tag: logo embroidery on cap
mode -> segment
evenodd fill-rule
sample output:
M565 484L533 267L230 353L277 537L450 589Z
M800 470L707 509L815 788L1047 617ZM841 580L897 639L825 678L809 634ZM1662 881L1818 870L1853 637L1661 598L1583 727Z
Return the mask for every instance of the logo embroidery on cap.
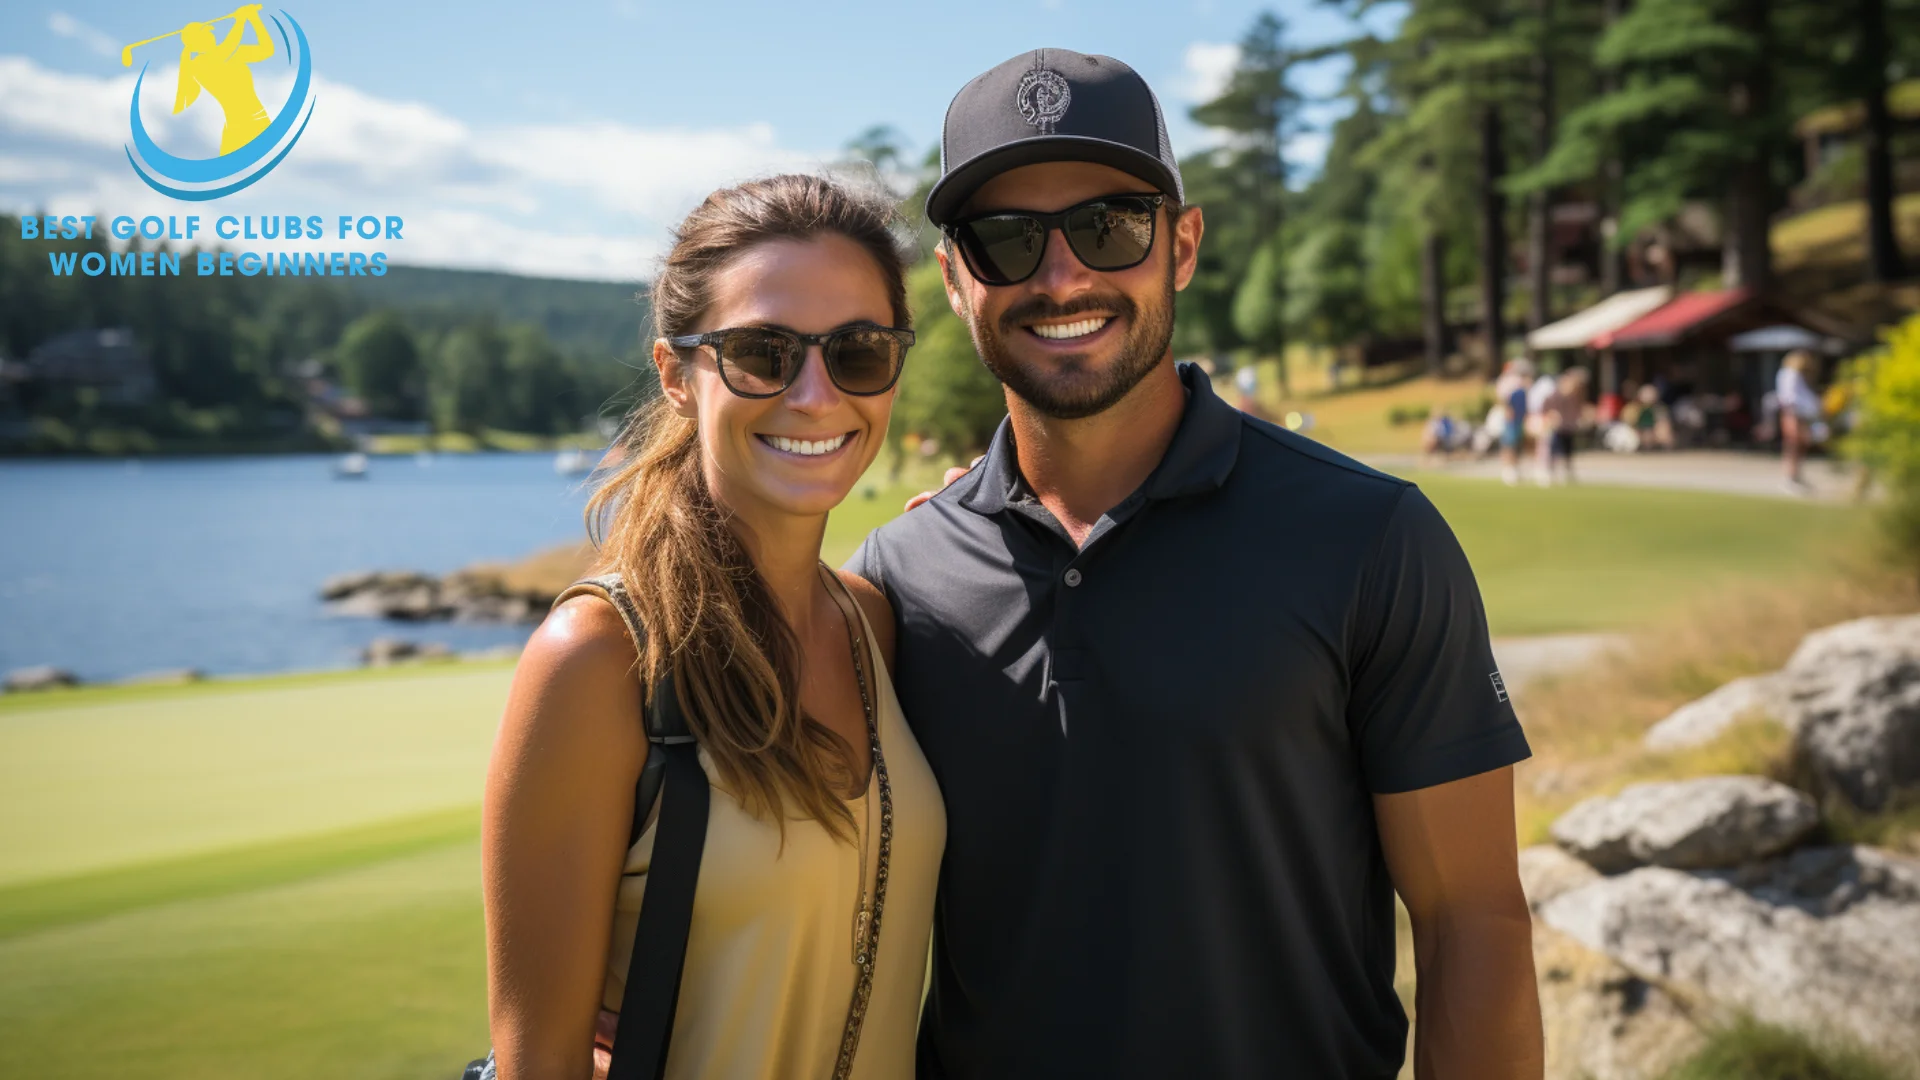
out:
M1038 127L1042 134L1053 134L1056 123L1063 117L1068 108L1071 98L1070 86L1065 78L1052 70L1043 69L1027 73L1022 79L1016 91L1016 104L1023 118L1031 125Z
M1501 674L1496 670L1489 675L1494 690L1500 702L1507 702L1509 698L1508 692Z

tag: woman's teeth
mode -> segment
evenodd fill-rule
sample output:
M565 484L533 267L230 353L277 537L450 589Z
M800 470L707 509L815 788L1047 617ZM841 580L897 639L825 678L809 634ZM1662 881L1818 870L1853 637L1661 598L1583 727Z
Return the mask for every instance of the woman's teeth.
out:
M1111 319L1107 317L1096 317L1065 324L1051 325L1034 325L1029 327L1036 335L1053 340L1064 340L1088 335L1102 329Z
M835 438L815 441L798 440L772 435L761 435L762 439L775 448L782 451L807 456L817 456L833 452L843 446L849 437L847 433Z

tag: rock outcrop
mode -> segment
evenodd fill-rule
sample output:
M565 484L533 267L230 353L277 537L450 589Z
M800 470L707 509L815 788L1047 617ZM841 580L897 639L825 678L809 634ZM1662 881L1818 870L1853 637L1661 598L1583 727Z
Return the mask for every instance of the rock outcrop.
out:
M496 623L523 623L540 621L557 594L508 583L502 575L478 571L462 571L439 578L418 572L365 572L336 576L323 584L320 595L330 614L391 619L398 621L450 621Z
M1644 745L1653 750L1670 751L1709 743L1746 718L1780 719L1785 699L1784 681L1779 672L1737 679L1723 685L1711 693L1682 707L1649 729L1644 737Z
M371 667L385 667L404 662L451 659L454 655L448 647L439 643L419 643L391 637L381 637L373 640L361 653L362 664Z
M1642 741L1651 750L1668 751L1710 742L1742 718L1758 716L1781 722L1793 736L1796 768L1823 797L1839 797L1858 810L1879 811L1905 795L1920 793L1920 615L1863 618L1807 634L1782 671L1736 680L1685 706L1650 728Z
M1646 865L1688 869L1731 867L1779 853L1803 838L1818 824L1818 810L1806 795L1775 781L1753 776L1717 776L1631 785L1616 796L1592 798L1573 807L1552 825L1552 837L1565 849L1601 872L1615 873Z
M1538 918L1553 929L1616 962L1640 979L1696 999L1716 1014L1746 1012L1764 1021L1814 1033L1838 1032L1894 1060L1920 1057L1920 863L1864 847L1817 847L1736 870L1686 871L1651 865L1564 891L1541 904Z
M1546 924L1537 914L1544 904L1602 879L1600 874L1586 863L1550 844L1524 848L1519 854L1520 880L1534 914L1533 945L1547 1055L1547 1080L1656 1080L1701 1044L1704 1038L1685 1004L1663 988Z
M1859 810L1881 811L1897 796L1920 788L1920 616L1866 618L1833 626L1806 636L1783 671L1786 692L1785 719L1794 734L1797 763L1825 793L1841 796Z

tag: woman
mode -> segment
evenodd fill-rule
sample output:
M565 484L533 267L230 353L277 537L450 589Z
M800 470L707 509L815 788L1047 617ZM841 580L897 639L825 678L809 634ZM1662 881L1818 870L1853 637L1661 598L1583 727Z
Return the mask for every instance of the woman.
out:
M1820 417L1821 403L1808 384L1806 372L1813 357L1808 350L1794 350L1785 356L1776 378L1776 392L1786 489L1791 493L1804 494L1810 489L1802 477L1802 464L1810 439L1809 427Z
M600 524L600 570L619 574L614 589L575 586L532 637L518 667L489 770L483 834L492 1035L500 1080L580 1080L605 1074L653 844L653 824L627 846L636 779L647 756L642 695L670 673L713 792L664 1076L671 1078L909 1076L946 818L934 779L901 716L888 676L895 632L887 602L870 584L826 569L818 557L828 516L878 453L910 334L902 257L890 230L891 206L814 177L781 176L715 192L683 222L651 290L660 395L629 424L625 459L589 503L589 521ZM865 1008L851 1008L861 977L856 936L872 951ZM632 635L615 603L631 601Z

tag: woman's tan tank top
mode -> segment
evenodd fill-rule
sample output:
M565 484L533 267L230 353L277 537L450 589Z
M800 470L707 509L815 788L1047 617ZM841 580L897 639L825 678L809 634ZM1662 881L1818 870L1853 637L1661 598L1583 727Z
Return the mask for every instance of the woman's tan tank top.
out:
M713 791L665 1080L813 1079L831 1077L856 980L852 937L860 890L861 849L835 838L810 817L787 820L784 846L776 825L752 817L717 780L705 750L699 754ZM938 871L945 840L945 812L937 783L904 717L864 612L859 612L866 667L892 790L894 816L889 875L871 997L851 1075L858 1080L896 1080L912 1076ZM616 905L600 1029L607 1037L621 1001L655 836L651 822L627 854ZM871 896L878 853L878 778L870 778L868 791L848 804L866 852L867 892ZM607 1056L597 1051L597 1073L604 1075Z

